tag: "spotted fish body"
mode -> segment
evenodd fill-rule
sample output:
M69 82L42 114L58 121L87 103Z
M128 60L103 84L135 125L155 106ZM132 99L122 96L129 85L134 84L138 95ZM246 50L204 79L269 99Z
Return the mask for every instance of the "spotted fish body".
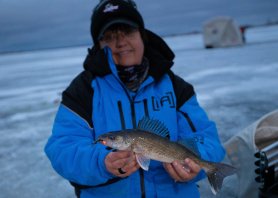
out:
M215 195L221 188L224 177L235 173L235 168L229 165L221 163L217 163L206 161L201 159L198 154L198 150L194 147L194 143L190 146L184 144L184 142L171 142L167 137L169 133L166 127L160 121L156 120L152 120L146 117L144 117L139 123L137 129L130 129L119 131L110 132L102 135L98 138L96 142L100 142L105 145L111 148L119 150L129 150L134 152L136 156L137 161L141 168L147 171L149 167L150 160L156 160L162 162L171 163L175 160L180 161L183 165L185 158L190 158L202 168L206 173L211 186L212 191Z

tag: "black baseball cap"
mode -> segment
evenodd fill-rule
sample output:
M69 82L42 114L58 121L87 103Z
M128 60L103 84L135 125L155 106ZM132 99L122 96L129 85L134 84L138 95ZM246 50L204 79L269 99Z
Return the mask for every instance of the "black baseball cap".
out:
M97 6L94 9L91 19L91 34L95 45L99 40L103 34L110 26L118 23L125 24L138 28L144 29L144 23L143 19L141 15L138 11L135 2L132 0L101 0Z

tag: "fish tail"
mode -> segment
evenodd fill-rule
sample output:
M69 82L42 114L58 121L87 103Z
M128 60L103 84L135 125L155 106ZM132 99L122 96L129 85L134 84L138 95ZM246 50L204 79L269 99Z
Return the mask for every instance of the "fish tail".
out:
M206 172L211 188L212 192L215 194L220 191L224 178L235 173L236 173L236 168L233 167L229 165L222 163L211 163L211 168L209 168Z

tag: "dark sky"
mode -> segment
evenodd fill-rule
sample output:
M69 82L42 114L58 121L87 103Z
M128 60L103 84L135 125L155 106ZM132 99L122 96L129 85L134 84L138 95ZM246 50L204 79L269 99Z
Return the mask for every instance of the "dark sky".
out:
M92 42L89 34L90 18L92 10L98 0L35 0L0 0L0 53L4 52L41 49L80 45L91 45ZM194 31L201 31L202 25L204 21L212 17L222 15L233 17L239 24L257 25L272 21L278 21L278 0L272 0L198 0L137 0L137 5L143 16L147 27L160 35L164 35L186 33Z

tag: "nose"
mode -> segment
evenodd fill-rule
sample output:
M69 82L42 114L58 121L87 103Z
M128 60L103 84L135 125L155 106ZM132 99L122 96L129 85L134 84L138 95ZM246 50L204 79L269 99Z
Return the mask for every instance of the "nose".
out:
M116 47L119 48L120 48L126 45L126 37L124 33L119 31L118 33L117 31L116 42Z

